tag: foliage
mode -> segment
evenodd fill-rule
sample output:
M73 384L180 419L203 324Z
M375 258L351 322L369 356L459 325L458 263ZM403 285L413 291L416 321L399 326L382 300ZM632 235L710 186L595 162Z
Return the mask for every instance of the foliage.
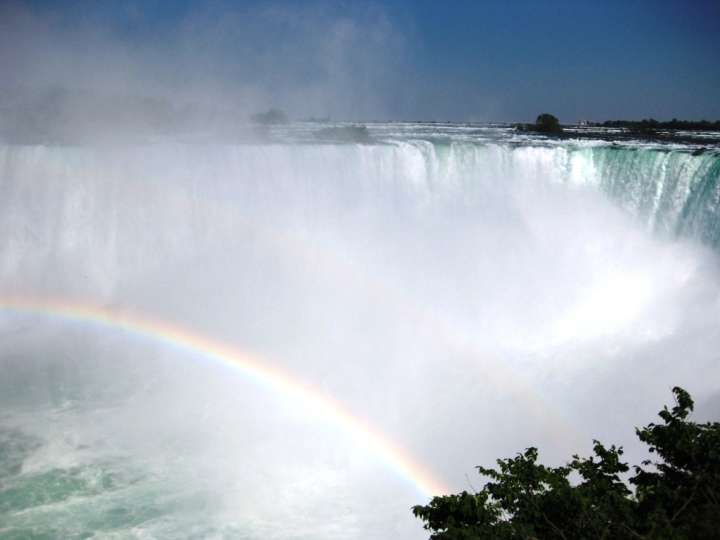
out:
M318 130L315 134L315 138L325 141L342 142L371 143L373 140L365 125L346 125L348 126L329 127Z
M615 121L606 121L601 125L604 127L615 127L626 128L632 132L636 132L641 133L654 131L658 129L677 130L716 131L720 131L720 120L713 122L706 120L697 121L679 120L674 118L670 121L662 122L651 118L640 121L614 120Z
M631 469L621 461L622 448L608 447L594 441L594 456L586 458L575 457L563 467L551 468L537 463L538 451L532 447L512 458L497 461L498 470L478 467L480 473L490 479L478 494L463 493L434 497L427 506L415 506L412 513L426 522L425 529L431 531L431 540L529 540L533 539L596 540L652 539L663 540L707 540L720 537L720 423L697 424L686 420L693 408L692 400L686 391L677 387L672 390L677 404L670 412L666 407L659 414L664 423L660 425L651 424L637 432L641 441L649 445L649 450L662 458L657 464L646 461L641 465L652 468L634 467L635 475L629 479L635 492L619 477ZM571 475L580 479L575 483L570 481Z
M326 123L330 122L330 118L329 116L323 117L318 117L312 116L308 119L302 121L312 123Z
M288 123L288 119L284 112L278 109L271 109L263 113L258 113L251 116L250 118L252 122L259 124L267 125L284 124Z
M92 91L59 87L31 88L0 85L0 140L10 144L72 145L94 143L103 140L110 141L135 137L159 136L172 136L180 134L215 133L235 132L245 119L238 110L188 103L179 106L167 98L136 94L122 95L106 95Z
M547 113L545 113L538 116L534 124L519 124L516 128L522 131L530 131L544 133L563 133L563 129L556 117Z
M666 408L658 414L665 423L661 425L651 424L636 433L641 441L648 445L651 453L657 454L661 461L654 463L643 461L644 466L653 465L653 471L635 467L636 475L629 480L636 488L638 504L638 515L647 526L651 538L678 538L701 539L720 538L720 423L697 424L686 420L694 405L690 395L680 388L674 388L677 405L670 411Z

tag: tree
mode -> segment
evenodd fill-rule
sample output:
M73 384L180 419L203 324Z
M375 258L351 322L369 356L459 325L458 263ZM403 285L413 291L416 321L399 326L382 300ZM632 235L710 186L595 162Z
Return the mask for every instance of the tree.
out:
M560 124L558 119L552 115L547 113L545 113L538 116L534 124L520 124L516 127L522 131L530 131L544 133L563 133L563 129Z
M636 433L661 459L659 463L642 462L647 469L636 466L630 484L636 487L634 492L621 480L620 475L629 471L629 466L621 461L622 448L607 447L594 440L594 456L586 458L573 457L571 462L562 467L552 468L537 463L537 448L530 448L512 458L497 461L499 470L478 467L480 473L490 479L479 493L466 493L434 497L427 506L413 506L413 514L425 521L425 529L431 531L431 540L529 540L533 539L590 540L656 539L661 540L705 540L720 538L720 423L697 424L686 420L693 408L692 400L686 391L677 387L672 390L677 404L670 412L667 407L659 413L665 424L651 424ZM579 482L571 483L570 476L575 472Z
M348 125L337 127L328 127L318 130L315 134L316 139L337 142L373 143L373 138L368 131L366 125Z
M562 133L563 131L558 119L552 115L546 113L538 116L536 120L535 127L535 131L551 133Z
M693 408L693 402L688 392L675 387L676 406L670 412L666 407L659 414L665 424L658 425L652 424L636 432L640 440L649 446L650 452L658 455L662 460L655 463L644 461L644 466L653 465L653 471L635 467L636 475L629 481L637 487L638 515L647 526L652 538L720 539L720 423L697 424L686 420Z
M271 109L263 113L253 114L250 118L252 122L265 125L284 124L288 123L287 117L283 111L278 109Z

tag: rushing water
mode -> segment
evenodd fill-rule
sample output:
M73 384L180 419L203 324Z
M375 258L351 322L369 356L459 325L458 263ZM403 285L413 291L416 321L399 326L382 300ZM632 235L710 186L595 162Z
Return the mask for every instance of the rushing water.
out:
M422 538L424 533L408 509L437 491L467 489L482 484L472 468L535 444L549 463L589 450L592 438L627 446L630 460L638 457L632 427L651 422L674 384L684 386L697 398L700 416L718 413L720 333L719 210L720 151L698 145L551 139L518 133L501 126L371 124L372 144L332 142L314 135L325 126L298 124L273 131L263 143L240 144L203 137L81 147L9 146L0 147L0 498L0 538Z

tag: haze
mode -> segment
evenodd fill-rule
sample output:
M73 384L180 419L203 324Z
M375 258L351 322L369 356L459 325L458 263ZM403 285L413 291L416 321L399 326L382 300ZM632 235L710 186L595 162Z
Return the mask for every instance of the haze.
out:
M554 113L561 121L657 118L720 119L720 34L715 23L720 17L720 6L715 2L642 1L626 2L515 1L459 2L442 5L436 2L395 0L383 2L185 2L4 1L0 8L0 83L7 86L54 87L95 91L111 96L134 94L168 98L179 107L191 102L238 109L244 116L276 106L293 118L328 117L338 120L532 121L541 111Z

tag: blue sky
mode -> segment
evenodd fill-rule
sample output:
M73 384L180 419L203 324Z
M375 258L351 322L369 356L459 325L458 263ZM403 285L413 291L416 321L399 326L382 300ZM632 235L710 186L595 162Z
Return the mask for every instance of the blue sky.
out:
M127 1L25 1L0 2L0 83L39 86L52 84L96 89L106 93L134 92L167 95L178 102L215 100L251 111L280 106L292 117L320 116L364 120L407 119L505 121L531 121L541 112L551 112L563 121L655 118L720 119L720 1L674 0L466 0L306 1Z

